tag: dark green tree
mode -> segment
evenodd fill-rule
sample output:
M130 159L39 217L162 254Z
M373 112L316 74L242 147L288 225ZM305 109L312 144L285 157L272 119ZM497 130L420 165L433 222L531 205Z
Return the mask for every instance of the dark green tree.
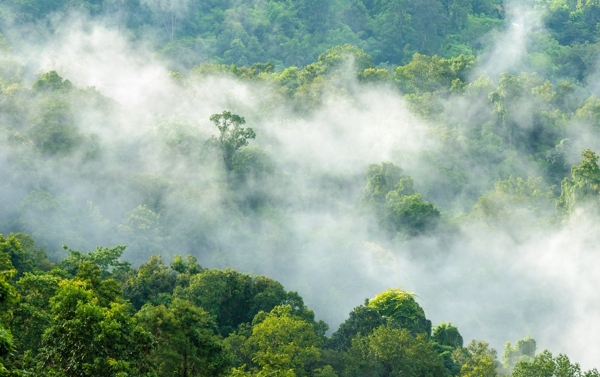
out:
M434 328L431 340L433 342L435 350L439 353L440 357L443 358L445 367L450 374L454 376L460 374L460 365L452 358L452 354L458 349L463 348L463 338L456 327L448 323L443 323Z
M387 323L384 317L374 308L368 306L369 304L367 299L365 305L361 305L353 309L349 314L349 318L345 320L327 341L326 346L329 348L340 351L346 351L352 346L352 340L356 335L361 334L365 336L369 335L374 329L386 324Z
M204 310L195 306L188 301L176 298L167 305L146 305L135 315L142 327L153 335L157 345L153 350L150 358L156 369L158 376L179 376L183 377L200 376L221 376L228 367L229 359L225 351L220 338L216 333L217 328L212 316Z

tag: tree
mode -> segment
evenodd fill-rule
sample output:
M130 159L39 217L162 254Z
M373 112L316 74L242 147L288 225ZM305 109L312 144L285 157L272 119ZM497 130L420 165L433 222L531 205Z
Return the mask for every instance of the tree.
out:
M414 338L408 330L395 328L388 326L380 326L367 336L358 335L352 342L352 346L345 357L346 365L346 377L381 377L404 376L426 377L441 376L445 375L445 369L442 360L435 351L432 344L427 341L427 336L423 333Z
M16 277L20 277L26 272L30 272L34 270L34 264L26 255L17 237L13 234L9 234L8 238L6 238L0 233L0 253L5 258L10 261L11 266L16 270Z
M142 0L142 4L147 5L155 15L164 28L171 42L174 40L177 27L177 22L187 15L189 4L189 0Z
M76 125L73 112L70 103L61 99L48 98L41 103L41 110L33 122L33 126L31 130L31 138L35 143L43 154L48 155L56 155L61 156L69 154L78 147L82 139Z
M42 91L46 90L51 91L57 91L61 90L66 91L72 89L73 87L72 83L68 80L64 80L58 75L56 71L50 71L45 73L37 80L33 84L32 88L38 91Z
M293 315L291 306L276 306L270 313L260 312L253 321L252 335L247 339L246 350L252 355L252 359L260 369L262 375L285 375L302 377L308 375L307 365L320 357L319 347L321 343L321 339L312 324L299 317Z
M374 67L373 58L363 50L354 46L347 44L339 46L336 46L329 49L318 57L318 63L322 66L324 73L332 72L332 70L342 68L344 63L350 61L354 64L353 68L356 73L362 72L367 69Z
M397 231L404 232L411 236L415 236L432 230L437 224L440 218L440 213L435 206L423 200L417 192L410 195L399 195L397 191L392 191L386 197L387 201L388 219L389 224Z
M442 323L434 329L431 339L434 345L434 348L440 356L444 360L444 364L449 373L454 376L459 374L460 370L460 365L451 358L454 351L463 347L463 339L457 328L448 323Z
M512 176L505 180L500 180L494 184L494 190L480 197L470 215L474 219L482 222L491 227L500 226L513 228L517 232L531 229L533 225L546 226L550 219L554 218L556 211L555 197L553 193L553 187L546 186L541 176L534 179L529 177L525 180L521 178L516 179Z
M376 164L370 164L366 173L367 183L365 188L363 191L363 201L367 203L377 203L381 204L385 203L386 195L395 188L400 180L405 177L401 168L389 162L384 162L378 165Z
M163 251L165 239L167 238L162 236L162 228L160 222L160 214L153 211L145 205L140 205L126 213L126 218L124 224L119 225L118 229L121 234L127 237L129 249L128 250L130 253L143 260L147 256L159 254Z
M351 347L353 338L359 334L366 336L370 334L374 329L386 324L385 318L380 314L378 310L369 306L369 301L366 300L365 305L361 305L355 308L351 311L347 320L342 323L327 342L326 347L341 351L345 351Z
M449 90L451 86L460 83L464 84L467 80L467 71L474 63L474 57L469 57L462 55L454 58L446 59L435 55L431 57L416 53L408 64L396 68L394 72L394 77L396 81L403 93L414 93L421 94L427 92L432 92L438 90Z
M138 374L148 369L145 357L152 344L152 338L135 323L130 314L131 306L119 297L118 284L115 288L111 281L100 281L101 269L86 261L80 269L78 278L60 281L57 293L51 300L52 325L44 332L37 373L92 377Z
M314 33L318 31L326 31L329 27L331 15L331 9L334 2L331 0L300 0L293 3L299 19L301 19L306 26L309 33Z
M140 265L136 273L129 276L126 280L123 288L125 297L131 301L135 308L139 310L146 303L158 304L161 298L165 295L171 295L175 289L177 276L176 272L170 269L165 265L161 256L157 255L151 255L146 263Z
M432 336L432 341L434 341L441 345L446 346L452 347L454 349L463 347L463 338L456 327L449 323L442 323L434 329Z
M212 316L204 310L195 306L189 301L176 298L167 305L145 305L135 316L144 328L153 335L155 340L159 346L154 348L150 358L156 366L157 376L179 376L183 377L200 376L219 376L225 371L229 364L229 360L222 344L220 337L216 335L216 325Z
M326 325L321 322L315 322L312 310L307 309L301 297L295 292L286 292L279 282L262 276L254 277L228 269L224 270L210 269L190 277L189 286L175 291L175 296L189 300L197 306L205 309L215 317L220 333L225 336L229 334L242 324L251 323L253 319L260 311L269 312L278 305L289 305L292 310L292 314L301 317L313 324L321 336L326 332Z
M415 299L416 295L397 288L391 289L377 295L369 301L368 306L378 311L382 316L388 320L391 326L396 326L400 328L408 330L412 335L424 334L428 337L431 333L431 321L426 319L424 310L420 306Z
M511 375L513 377L599 377L600 373L595 369L583 373L578 363L572 364L567 356L561 354L555 357L548 351L546 350L529 361L524 360L517 363Z
M497 353L495 349L490 349L488 343L481 341L472 340L466 348L457 348L452 355L453 361L461 365L459 377L494 377L498 376L497 370L498 370L500 366L497 360Z
M518 340L513 347L510 342L506 342L504 353L502 359L502 363L505 370L510 371L514 368L516 364L522 361L530 361L534 358L536 350L536 341L528 336L528 337Z
M422 199L420 195L414 189L414 183L411 177L402 175L402 169L391 163L385 162L378 165L370 164L366 174L367 184L363 192L362 204L375 211L382 227L394 234L400 232L410 236L414 236L431 231L437 224L440 218L440 214L436 207Z
M371 24L372 29L378 37L377 50L373 54L378 61L386 61L390 63L401 63L405 58L410 47L407 43L408 36L412 30L410 20L411 18L408 12L408 7L409 0L393 0L389 1L378 1L375 3L383 5L378 7L384 9L375 9L376 13L372 19ZM409 56L413 54L408 53Z
M212 137L208 143L218 146L221 150L227 171L232 171L232 160L235 153L242 147L248 145L249 139L254 139L256 135L252 129L240 127L245 124L245 118L227 111L224 111L220 114L213 114L210 119L218 129L220 133L218 138Z
M243 147L233 156L232 163L232 169L240 181L244 183L248 183L254 181L260 181L265 179L275 171L275 167L273 162L269 156L262 150L254 147Z
M600 167L598 164L599 156L588 148L582 152L583 159L579 166L574 166L571 170L572 179L565 178L561 185L561 194L558 205L561 210L566 214L572 213L574 209L584 204L597 206L596 202L597 198L600 193Z
M0 376L9 376L10 372L4 365L8 357L14 349L13 335L8 327L8 323L14 306L17 302L18 298L17 292L14 287L8 282L18 273L12 264L8 253L0 252Z
M67 256L60 263L60 267L71 273L76 273L78 267L84 262L90 262L98 266L102 271L107 272L115 268L128 268L132 263L121 261L120 258L126 248L125 246L105 247L97 247L95 251L88 251L85 254L77 250L73 250L64 245L62 246L67 252Z

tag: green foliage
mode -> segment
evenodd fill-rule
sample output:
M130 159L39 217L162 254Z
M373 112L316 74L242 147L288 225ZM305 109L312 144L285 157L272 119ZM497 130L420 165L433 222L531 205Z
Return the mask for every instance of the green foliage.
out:
M463 339L457 328L448 323L442 323L434 329L431 339L435 349L444 361L444 365L450 375L454 376L460 374L461 365L453 359L452 354L458 349L462 349L463 345Z
M462 337L455 326L443 323L431 332L431 322L426 319L424 310L416 303L414 294L397 289L389 289L354 309L349 317L328 340L324 336L327 326L322 322L315 322L313 312L304 306L302 298L296 292L286 292L278 282L264 277L253 277L230 270L204 270L193 256L174 256L168 268L159 256L153 256L137 270L119 259L125 247L98 248L93 252L83 253L66 248L68 255L58 264L61 268L46 272L36 268L21 275L15 287L11 282L17 272L9 258L36 255L22 249L18 239L22 240L29 251L35 243L28 235L18 234L3 238L0 259L0 372L8 376L17 370L42 376L76 375L81 376L223 376L311 376L330 377L415 375L420 376L497 376L501 367L488 343L473 341L464 349ZM598 377L598 371L583 372L564 355L553 358L548 351L534 357L536 341L528 337L506 347L503 359L505 370L514 369L512 376L543 376ZM140 309L136 311L126 298L130 298Z
M592 95L586 100L581 108L577 109L574 116L574 120L591 125L592 126L597 129L600 128L600 99L594 95Z
M35 81L32 87L36 90L40 91L47 90L53 91L64 90L69 90L73 88L72 84L69 80L65 80L60 77L55 70L50 72L44 73L39 79Z
M3 360L12 353L14 348L13 343L13 337L10 331L3 327L0 323L0 376L10 376L11 374L9 370L4 366Z
M598 164L599 156L588 148L582 152L583 159L579 166L574 166L571 170L572 179L565 178L562 183L561 188L561 194L558 205L564 213L569 214L582 205L595 205L595 200L600 192L600 168Z
M216 334L216 325L212 317L204 310L195 306L188 301L176 298L167 305L146 305L136 314L136 318L141 326L153 336L157 346L153 348L150 358L151 362L155 365L158 376L220 376L227 369L229 361L220 339Z
M506 342L504 353L502 359L502 363L505 370L511 371L517 363L524 361L526 362L534 360L536 349L536 341L528 336L528 337L518 340L513 347L510 342Z
M224 110L222 114L214 114L209 118L219 130L219 135L217 138L213 137L209 140L209 143L220 148L227 170L232 170L232 161L235 153L241 148L248 145L249 139L254 139L256 135L252 129L240 127L245 124L245 118Z
M459 376L464 377L494 377L498 376L498 370L500 366L499 362L497 360L497 353L495 349L490 349L488 343L481 341L472 340L466 348L462 349L456 349L452 356L453 360L461 366Z
M294 316L291 306L277 306L268 313L262 312L256 317L253 324L252 335L248 338L246 346L253 354L253 361L259 369L262 375L285 372L291 376L308 376L307 368L309 364L320 357L319 347L321 339L315 331L314 326L300 317Z
M474 63L474 58L470 56L459 55L458 57L447 59L435 55L431 57L416 53L408 64L396 68L394 72L394 77L401 91L406 94L432 92L440 90L447 90L464 86L467 80L468 70Z
M443 346L451 347L454 349L463 347L463 339L461 335L456 327L449 323L443 323L433 329L432 340Z
M403 231L412 236L415 236L429 231L436 226L440 216L440 212L431 204L423 200L419 194L415 193L408 195L401 195L402 192L406 192L406 186L399 182L399 189L388 193L386 207L388 214L388 221L396 231ZM408 187L412 186L412 180L407 179L411 181L405 182Z
M352 342L352 346L345 357L346 365L346 376L350 377L367 376L399 376L403 375L420 376L445 376L443 361L434 350L432 344L428 343L425 334L421 334L414 338L408 330L382 326L376 329L368 336L358 335Z
M386 229L395 233L400 232L410 236L414 236L431 231L436 227L440 217L440 212L431 204L423 200L419 194L415 192L413 180L409 177L403 176L401 169L391 163L383 163L379 165L369 165L367 173L367 184L363 192L363 205L374 209L382 226Z
M363 50L349 44L344 44L346 45L332 47L318 57L318 62L323 68L325 72L330 72L335 69L343 68L344 64L349 63L353 64L353 68L355 72L362 72L368 69L373 69L374 67L373 58Z
M129 305L118 299L104 303L98 292L92 289L93 282L77 279L62 281L56 294L51 300L52 325L45 331L42 340L42 348L40 352L39 373L69 373L81 376L112 376L121 373L141 373L145 367L143 357L144 351L151 346L151 338L132 320Z
M232 157L232 171L241 182L248 183L255 181L259 182L264 180L275 172L275 165L271 158L263 151L255 147L250 147L246 146L240 148L238 152Z
M128 247L132 254L143 260L145 257L156 254L160 254L163 250L166 239L161 234L162 228L160 222L160 214L155 212L144 205L140 205L127 213L124 224L119 225L118 229L121 234L125 236L128 242Z
M518 361L511 375L513 377L580 377L595 377L600 376L600 373L595 369L583 373L578 363L572 364L567 356L561 354L555 357L548 351L543 351L543 352L529 360Z
M0 22L8 33L13 22L28 32L8 40L40 39L61 29L69 12L79 12L93 20L100 16L137 44L152 33L151 47L180 72L171 72L172 83L191 98L182 108L197 100L197 86L215 80L241 80L249 87L269 88L254 116L268 118L276 107L283 127L299 116L307 122L326 101L341 101L360 111L362 91L399 91L411 110L428 121L411 118L425 134L425 151L417 156L397 150L391 156L411 167L414 180L391 162L368 166L362 198L356 199L361 177L347 176L308 181L284 156L267 154L277 146L267 138L265 150L247 145L256 135L242 117L225 111L210 118L220 132L208 142L195 122L178 115L153 117L148 127L134 125L142 138L123 142L103 131L108 123L125 126L117 106L93 88L79 89L52 70L30 84L27 67L0 36L0 165L4 168L0 186L0 232L30 231L39 244L21 232L0 239L0 375L12 373L13 366L32 375L222 375L233 362L232 375L331 376L340 375L431 375L494 376L500 371L495 352L485 342L473 342L464 348L457 328L443 323L431 333L431 324L412 294L393 289L354 309L336 332L326 341L325 328L296 292L286 292L278 281L227 270L204 270L192 256L176 256L166 265L159 255L192 252L207 263L245 265L251 272L267 257L286 262L278 273L292 275L297 251L309 243L297 238L291 210L309 210L332 201L333 217L352 216L359 199L363 210L371 211L386 237L400 240L444 234L443 221L463 211L454 221L509 230L511 237L530 233L530 229L558 229L553 184L563 181L559 206L566 217L580 208L596 209L600 178L597 154L585 149L583 161L568 178L571 144L596 141L572 137L584 130L595 138L600 127L600 101L582 85L593 81L598 57L600 8L597 1L537 1L544 23L526 32L524 57L514 70L477 77L473 67L494 44L505 25L504 4L499 0L417 0L103 1L8 0L0 4ZM564 356L534 355L531 338L505 348L504 366L518 375L595 376L597 372L583 373ZM56 261L63 241L81 250L100 244L126 244L133 265L119 260L125 247L102 248L86 253L70 250L56 267L47 260L43 246ZM212 168L216 159L208 146L219 152L225 165ZM85 134L84 124L93 123L99 134ZM155 153L162 163L148 164L147 155ZM183 179L177 172L187 167L190 174ZM543 172L543 177L525 179L533 172ZM326 227L309 236L330 233ZM311 182L311 190L302 191L304 182ZM102 209L88 199L102 200ZM319 290L319 278L309 288Z
M158 304L160 300L173 293L176 283L177 276L174 271L169 269L164 263L162 257L155 255L149 257L147 262L140 265L136 273L129 276L125 282L123 290L126 298L129 299L136 309L140 309L146 303Z
M374 329L386 324L386 321L376 308L369 307L368 302L364 305L358 306L351 311L347 320L340 324L339 328L332 334L326 345L329 348L340 351L346 351L351 347L353 338L359 334L366 336L370 334Z
M9 319L12 307L17 301L18 296L14 287L11 283L11 281L17 273L17 271L14 267L10 259L10 254L4 251L0 252L0 307L2 310L0 313L0 325ZM6 241L0 234L0 241Z
M73 275L77 273L81 265L85 263L90 263L95 265L104 272L109 272L115 269L126 269L132 264L129 262L120 261L120 258L126 248L125 246L105 247L97 247L95 251L89 251L85 254L79 251L70 249L65 245L62 246L67 252L67 257L60 262L60 267Z
M498 181L494 185L495 189L488 194L480 197L471 213L471 217L491 227L511 225L514 229L529 229L536 226L540 227L547 226L555 214L555 198L553 192L553 187L546 187L541 176L534 179L530 177L525 180L521 178L516 179L512 176L507 179Z
M220 333L226 335L235 330L239 325L252 322L253 318L261 311L269 313L275 306L289 304L293 310L293 314L314 322L314 314L305 307L301 298L294 292L286 292L281 284L273 280L263 277L253 277L228 269L224 271L213 269L204 271L191 277L189 282L189 286L176 291L175 296L189 300L198 306L203 308L215 316Z
M400 167L388 162L384 162L379 165L371 164L368 168L366 175L367 179L367 184L364 190L364 200L373 203L383 204L388 193L393 190L400 180L404 176Z
M17 288L21 297L19 303L16 307L14 313L11 323L16 335L16 346L20 353L31 352L31 356L36 356L42 346L42 336L45 331L52 323L52 318L50 300L56 293L59 288L59 283L63 278L52 273L40 274L25 273L17 282Z
M76 126L71 105L69 102L63 100L48 98L41 105L41 110L38 115L34 118L30 136L41 152L46 155L57 155L62 156L71 154L80 144L81 140L81 136Z
M407 330L414 335L420 334L431 335L431 321L427 320L424 311L415 300L415 294L397 288L395 289L390 289L377 295L369 301L368 306L376 310L385 318L389 321L390 325L399 327Z
M0 257L3 262L0 264L0 268L5 271L15 269L17 273L16 277L21 277L24 273L33 271L36 267L31 257L27 255L21 244L19 237L20 234L9 234L8 238L6 238L0 233Z

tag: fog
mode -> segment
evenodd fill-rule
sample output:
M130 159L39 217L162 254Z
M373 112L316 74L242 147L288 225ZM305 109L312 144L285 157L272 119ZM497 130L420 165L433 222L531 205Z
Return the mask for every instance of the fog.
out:
M445 320L457 326L465 339L485 339L501 353L505 343L530 335L538 341L538 348L566 354L586 368L598 367L600 324L600 282L595 266L600 265L597 218L584 212L555 227L518 234L509 226L488 227L460 222L448 232L404 240L391 240L378 232L375 218L359 207L368 165L391 160L414 179L416 189L426 198L444 182L426 156L442 151L432 123L411 113L401 94L387 86L365 85L346 78L347 94L325 91L324 104L302 115L281 100L268 81L237 79L226 74L188 76L180 81L169 72L169 63L116 30L75 16L69 24L40 45L15 45L11 56L24 67L21 86L29 88L40 74L53 70L87 93L69 97L81 137L97 141L70 156L45 158L27 152L26 147L9 142L11 130L0 135L0 171L21 183L0 185L1 208L7 216L0 223L0 233L25 229L56 258L63 243L80 250L127 243L125 258L140 264L153 252L162 253L167 262L173 255L192 253L205 268L231 268L280 280L287 290L296 290L334 332L352 308L385 289L399 286L415 293L434 326ZM258 136L249 145L264 151L273 167L272 172L247 181L243 187L232 191L220 160L203 151L195 154L217 130L208 118L225 110L244 116ZM520 12L474 71L496 77L502 72L522 68L527 35L537 18L531 12ZM446 220L473 207L474 200L459 192L442 212ZM234 204L242 197L266 194L269 203L257 214ZM472 174L466 176L468 187L482 187L481 176L489 169L478 161L462 161ZM465 116L474 117L486 104L485 97L462 107ZM0 124L19 130L19 124L6 113L0 117ZM523 170L534 176L541 174L521 155ZM98 157L87 161L81 155L95 149ZM28 113L36 119L38 103L34 100ZM6 220L16 213L22 214L16 221ZM581 127L573 139L587 132Z

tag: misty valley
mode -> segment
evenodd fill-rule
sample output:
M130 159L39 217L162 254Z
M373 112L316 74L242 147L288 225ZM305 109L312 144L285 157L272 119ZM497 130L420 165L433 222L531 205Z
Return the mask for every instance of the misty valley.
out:
M0 4L0 376L85 377L109 376L350 377L600 377L600 231L600 1L560 0L3 0Z

